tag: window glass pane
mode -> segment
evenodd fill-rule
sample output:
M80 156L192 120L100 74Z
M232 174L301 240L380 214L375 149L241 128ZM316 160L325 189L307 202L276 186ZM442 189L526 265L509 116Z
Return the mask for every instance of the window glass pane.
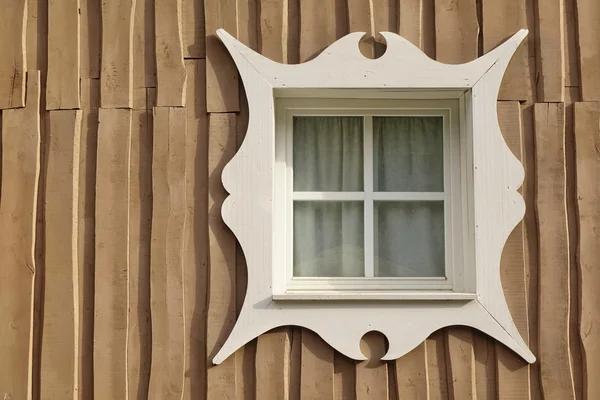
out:
M445 277L444 218L444 205L443 201L427 202L410 201L398 202L377 201L374 205L375 217L374 221L375 241L375 276L390 277Z
M363 117L294 117L293 128L293 149L294 191L362 191L363 187Z
M294 233L293 252L294 276L333 277L351 277L364 276L364 235L363 231L364 219L363 202L314 202L296 201L294 205Z
M374 191L419 192L444 192L443 167L443 117L420 117L408 116L406 117L373 117L374 160Z

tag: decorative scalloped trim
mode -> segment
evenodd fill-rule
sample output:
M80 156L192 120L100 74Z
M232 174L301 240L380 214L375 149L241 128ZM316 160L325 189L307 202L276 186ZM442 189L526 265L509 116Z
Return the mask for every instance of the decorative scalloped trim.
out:
M217 365L250 340L275 327L287 325L297 325L313 330L334 348L349 357L359 360L365 359L358 346L364 333L377 329L388 338L389 348L384 360L395 359L409 352L434 331L449 325L464 325L478 329L503 343L531 364L535 358L521 337L511 317L501 285L500 272L500 259L505 242L513 229L523 217L525 209L524 201L517 191L523 181L524 169L504 142L497 120L496 101L503 75L512 56L528 31L521 30L503 44L482 57L466 64L448 65L432 60L404 38L389 32L382 33L388 43L384 56L374 60L367 59L359 52L358 44L364 33L352 33L336 41L313 60L299 65L283 65L270 60L253 51L221 29L216 34L224 43L236 64L244 84L249 104L249 122L246 137L240 149L224 169L222 179L224 187L230 194L222 206L222 217L239 241L247 261L248 285L245 300L237 322L225 343L212 361ZM469 89L471 98L469 112L472 117L475 248L478 298L474 300L414 301L363 301L331 302L323 301L281 302L272 300L273 248L273 221L274 115L274 89L319 89L359 88L380 89Z

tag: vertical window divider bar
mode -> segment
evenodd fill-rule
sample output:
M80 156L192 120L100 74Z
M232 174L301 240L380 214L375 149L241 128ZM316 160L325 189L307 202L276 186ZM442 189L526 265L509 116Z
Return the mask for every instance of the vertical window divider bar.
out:
M364 148L363 152L364 156L364 238L365 274L366 278L374 277L374 215L373 192L373 178L374 174L373 163L373 115L364 115L364 135L363 142Z

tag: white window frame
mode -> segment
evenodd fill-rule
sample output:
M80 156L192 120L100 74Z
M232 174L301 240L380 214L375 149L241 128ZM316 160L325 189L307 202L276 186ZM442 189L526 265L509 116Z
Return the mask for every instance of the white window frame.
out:
M243 345L263 333L278 326L295 325L312 330L338 351L355 360L365 360L359 346L361 338L369 331L376 330L387 336L389 347L383 360L395 359L409 352L435 331L450 325L461 325L475 328L503 343L530 363L536 361L512 320L501 285L500 262L506 239L524 215L525 204L518 190L524 178L523 168L504 141L497 119L497 98L504 73L512 56L527 34L523 29L482 57L466 64L452 65L435 62L407 40L393 33L381 31L387 46L384 56L377 59L366 59L360 52L358 46L364 32L353 32L336 41L310 62L294 65L285 65L274 62L253 51L224 31L218 29L217 34L231 55L239 71L249 103L249 120L245 138L238 151L223 169L222 182L229 195L221 206L222 218L238 240L246 260L248 279L246 294L235 326L213 359L213 363L219 364ZM277 187L282 172L275 157L280 141L276 141L276 100L285 98L392 99L460 99L461 132L472 157L461 158L461 179L471 180L467 189L467 207L472 213L463 213L474 239L466 243L465 254L472 254L476 273L468 289L475 288L473 292L450 292L441 290L351 291L338 290L309 296L305 293L289 293L284 301L277 298L279 280L273 276L285 272L285 264L278 264L275 250L286 246L286 235L277 235L280 225L285 223L285 211L275 199L284 188Z
M405 298L438 299L475 298L475 271L471 255L465 253L473 247L467 245L472 238L472 228L468 226L468 182L463 170L467 167L470 156L466 138L466 126L461 130L461 103L465 100L462 96L457 99L399 99L281 98L276 100L276 113L275 186L286 190L276 190L274 201L282 214L276 217L277 221L275 237L286 237L285 246L274 246L274 265L276 269L285 269L284 275L274 270L273 298L277 300L360 298L400 299ZM365 277L293 277L293 202L301 200L321 200L360 201L364 203ZM445 277L374 277L374 243L376 232L373 219L373 202L379 200L440 200L444 201L445 257ZM373 192L372 118L378 116L434 116L443 118L444 192ZM293 120L294 116L363 116L364 187L362 192L293 192ZM360 95L358 91L354 91L355 97Z

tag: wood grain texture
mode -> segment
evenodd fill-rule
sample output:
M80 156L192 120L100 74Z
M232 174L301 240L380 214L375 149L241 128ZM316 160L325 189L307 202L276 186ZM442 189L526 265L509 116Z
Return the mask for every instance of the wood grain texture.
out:
M98 111L100 96L100 88L99 79L92 79L82 78L81 83L81 96L82 116L80 142L79 164L78 207L79 219L78 224L79 230L78 245L79 285L79 327L78 340L80 348L79 367L79 399L93 398L93 361L94 321L94 281L95 259L95 194L96 172L96 159L98 124Z
M31 398L32 372L33 294L36 265L34 254L36 230L38 183L40 167L40 71L29 71L27 75L27 107L20 109L2 111L2 144L1 163L2 183L0 197L0 252L3 258L0 276L0 350L3 360L0 364L0 392L5 399L24 399Z
M79 333L80 281L77 246L78 238L78 209L79 159L82 110L60 110L49 112L47 136L48 144L44 219L45 223L45 270L40 389L41 397L49 399L58 398L75 398L79 390L79 360L80 356Z
M448 381L449 377L446 365L445 333L442 329L435 332L426 339L425 344L426 348L428 387L428 399L447 399L449 395Z
M584 101L596 101L600 100L600 78L597 73L597 67L600 63L600 44L595 33L596 28L600 23L600 3L593 0L576 0L577 24L578 28L577 32L579 55L580 88L581 92L581 99Z
M27 0L26 49L27 68L30 70L46 71L47 67L48 45L48 39L47 35L48 29L48 0Z
M153 0L136 0L133 27L133 88L138 88L157 87L157 64L158 60L156 56L155 17L155 4Z
M333 380L334 372L334 350L316 334L308 329L302 329L301 365L300 390L300 397L303 399L318 400L333 399L334 395L334 384Z
M388 363L380 359L386 354L386 347L385 336L378 332L373 331L365 334L360 344L362 352L367 360L356 363L356 396L357 400L368 399L388 399L389 395L388 374Z
M538 70L537 91L539 102L564 102L565 70L564 45L564 13L563 0L538 0L536 12L539 27L537 32L539 45Z
M338 352L334 352L334 399L338 400L353 399L355 398L356 388L356 372L355 361L345 356ZM294 364L290 365L290 370L293 369Z
M527 27L526 2L522 0L506 0L502 1L482 0L482 26L483 52L487 53L499 45L521 28ZM503 80L497 100L515 100L526 101L532 98L532 91L529 74L529 50L528 41L524 41L517 50L507 68Z
M183 58L183 43L181 19L182 13L182 7L181 0L155 0L155 21L156 43L157 87L157 106L185 106L186 98L186 88L187 76Z
M25 71L27 70L26 45L27 17L27 0L1 0L0 7L1 11L0 16L0 54L2 54L2 61L0 61L0 109L16 108L25 106Z
M474 363L475 374L475 396L478 400L497 399L496 376L496 354L495 341L489 337L479 332L475 331L473 334L475 365Z
M123 109L101 109L99 111L99 122L97 148L96 188L95 265L95 302L94 341L94 399L127 398L127 351L129 264L129 206L131 122L132 117L131 110Z
M46 84L46 110L69 109L75 109L80 107L80 13L80 0L48 0L48 76Z
M239 111L238 73L234 64L223 45L215 35L216 30L222 28L235 37L238 33L236 19L236 0L205 0L204 5L205 16L206 54L206 80L207 108L208 112L232 112Z
M152 187L153 119L151 110L133 110L132 115L132 125L130 163L129 239L129 257L128 306L127 367L128 391L129 398L136 399L146 399L148 396L152 349L150 271L152 216L153 193Z
M149 392L149 399L181 399L184 385L184 335L183 256L186 216L186 158L186 112L185 108L169 107L155 107L153 113L154 120L152 172L153 203L152 212L151 283L152 343L152 365Z
M345 4L343 5L336 0L303 0L299 2L300 6L299 11L300 24L299 41L299 61L304 62L313 58L317 55L330 44L340 37L347 33L346 10Z
M209 118L208 163L209 178L208 182L209 198L208 204L209 240L209 283L206 345L207 349L207 398L235 398L236 389L235 356L230 357L218 366L214 366L210 362L227 337L229 331L233 328L236 318L235 273L236 269L235 250L235 238L222 220L220 211L222 203L227 195L222 185L221 174L223 166L228 162L235 152L236 142L235 113L212 113Z
M359 49L364 56L368 58L375 58L375 45L374 40L375 30L373 16L373 5L372 1L348 0L347 6L348 10L348 27L350 32L360 31L367 33L359 43Z
M259 1L255 0L237 0L237 24L238 34L237 38L243 43L255 51L259 51L259 34L267 34L265 33L259 33L262 16L263 11ZM269 4L276 9L272 11L268 9L263 10L266 15L276 15L279 8L285 10L284 3L273 3ZM281 39L273 37L275 43L275 47L283 37ZM271 46L271 44L265 42L265 46ZM294 39L291 35L286 39ZM277 21L272 22L277 25ZM292 2L298 0L289 0ZM288 3L288 11L290 6Z
M208 249L208 140L208 116L206 112L205 71L206 65L204 60L186 60L186 68L188 76L186 109L187 115L186 181L187 211L184 274L185 362L184 399L195 399L203 396L206 390L206 311L208 287L207 288L209 254Z
M101 3L96 0L79 0L80 4L80 74L81 78L92 78L96 79L100 78L101 24L102 24ZM139 3L144 3L140 0Z
M600 311L598 307L600 303L600 294L597 289L600 281L600 272L598 268L599 256L599 244L598 233L600 222L600 214L598 206L600 199L600 188L598 182L600 174L600 162L598 156L598 152L600 148L600 134L599 130L600 110L598 103L575 103L574 110L577 180L577 204L579 236L578 256L580 291L580 320L579 335L582 341L583 365L583 392L584 398L594 398L600 391L600 384L595 371L600 370Z
M427 356L427 347L425 341L410 352L395 361L395 375L396 390L399 398L404 399L424 400L428 399L428 385Z
M502 255L500 268L502 284L508 305L514 322L525 341L528 342L529 334L529 324L527 312L527 287L524 250L524 223L520 223L515 228L507 240ZM528 392L530 383L529 370L529 364L500 344L496 343L498 397L503 398L516 398L522 393ZM522 153L523 140L522 136L521 111L519 102L498 102L498 118L501 130L506 143L512 152L519 160L523 160Z
M569 91L568 88L577 88L576 92L577 96L574 101L580 101L579 92L579 64L578 55L579 51L577 45L577 25L576 0L564 0L564 16L563 20L564 42L565 78L565 101L568 102Z
M137 0L120 0L108 1L104 0L102 4L102 27L101 70L101 107L106 108L133 108L133 36L134 14Z
M435 0L435 27L436 49L436 60L445 63L455 64L468 62L478 57L478 37L479 27L477 19L476 0L464 0L460 1L450 0Z
M260 22L259 36L259 52L266 57L274 61L282 63L287 62L287 22L286 7L284 7L284 3L278 0L260 0L260 14L259 18Z
M290 343L287 328L277 328L260 336L257 342L255 363L256 363L255 394L255 399L282 399L289 398L289 380L288 371L290 348Z
M558 103L545 104L537 103L534 109L536 149L536 168L537 172L536 191L539 234L539 345L540 378L541 388L545 398L550 396L562 399L574 398L574 388L570 362L569 337L569 262L568 233L566 216L565 179L565 123L564 104Z
M193 58L191 59L205 58L205 48L204 13L204 7L203 0L182 0L182 28L183 54L184 58Z
M424 0L399 0L399 8L398 12L399 16L399 34L408 40L416 46L423 50L423 4Z
M447 358L446 358L450 398L457 399L477 398L476 389L475 361L473 333L469 328L461 327L448 328L446 340L447 352Z

